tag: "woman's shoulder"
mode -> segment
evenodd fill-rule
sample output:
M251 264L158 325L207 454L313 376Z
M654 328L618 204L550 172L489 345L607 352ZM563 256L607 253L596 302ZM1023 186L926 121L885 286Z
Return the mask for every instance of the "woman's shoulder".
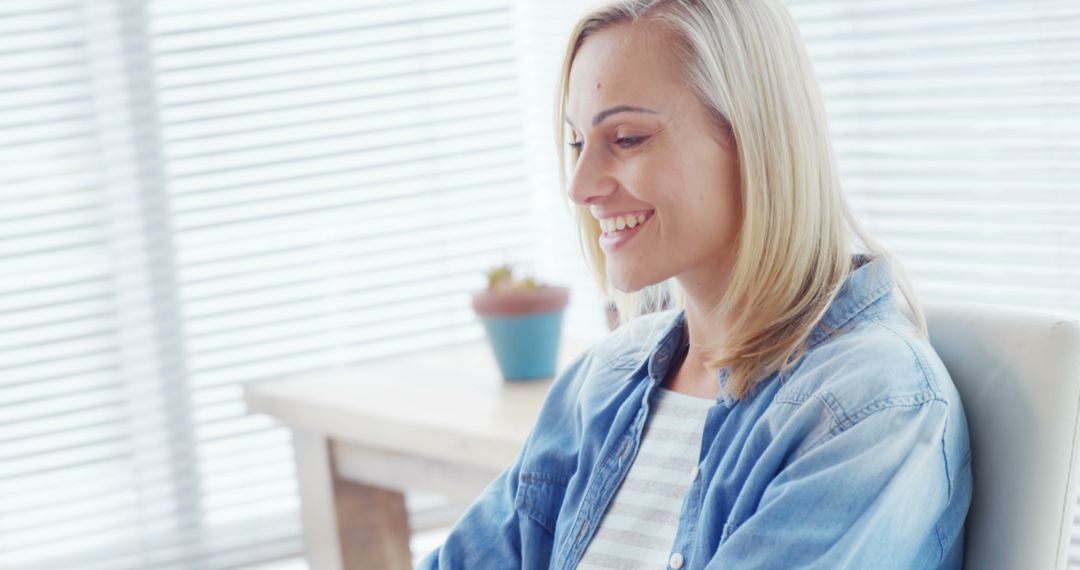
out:
M929 341L917 334L914 326L900 311L892 311L859 322L847 330L833 335L808 350L793 369L781 375L781 386L775 399L794 403L813 398L828 402L835 412L853 418L880 408L898 405L916 406L933 400L959 408L959 396L946 368Z

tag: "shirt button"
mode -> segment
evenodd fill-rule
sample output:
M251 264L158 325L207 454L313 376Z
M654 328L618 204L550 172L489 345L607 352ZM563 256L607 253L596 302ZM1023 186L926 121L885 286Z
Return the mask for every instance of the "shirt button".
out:
M693 483L697 476L698 472L698 468L696 465L690 473L690 482Z
M677 570L682 567L684 561L683 556L679 553L673 553L669 560L669 564L673 569Z

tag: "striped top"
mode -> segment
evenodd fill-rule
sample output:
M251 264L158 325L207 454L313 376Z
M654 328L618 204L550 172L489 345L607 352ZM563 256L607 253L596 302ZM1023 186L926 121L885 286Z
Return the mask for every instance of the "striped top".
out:
M577 568L581 570L608 569L667 569L678 525L684 494L696 476L705 416L716 401L688 395L657 386L643 432L640 446L626 477L608 507Z

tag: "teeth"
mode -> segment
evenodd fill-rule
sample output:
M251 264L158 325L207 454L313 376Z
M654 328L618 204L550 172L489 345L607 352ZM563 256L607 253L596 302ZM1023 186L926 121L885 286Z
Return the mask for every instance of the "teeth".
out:
M636 216L622 216L604 219L599 221L600 226L603 232L611 234L627 229L631 229L639 225L643 224L647 217L646 214L639 214Z

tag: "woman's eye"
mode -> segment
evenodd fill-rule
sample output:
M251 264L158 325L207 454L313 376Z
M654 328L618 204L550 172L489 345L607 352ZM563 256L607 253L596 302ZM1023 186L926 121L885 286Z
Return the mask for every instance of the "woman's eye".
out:
M621 137L615 140L615 143L624 148L631 148L640 144L647 137L640 136L636 137ZM582 151L583 143L579 140L574 142L568 143L570 147L579 153Z

